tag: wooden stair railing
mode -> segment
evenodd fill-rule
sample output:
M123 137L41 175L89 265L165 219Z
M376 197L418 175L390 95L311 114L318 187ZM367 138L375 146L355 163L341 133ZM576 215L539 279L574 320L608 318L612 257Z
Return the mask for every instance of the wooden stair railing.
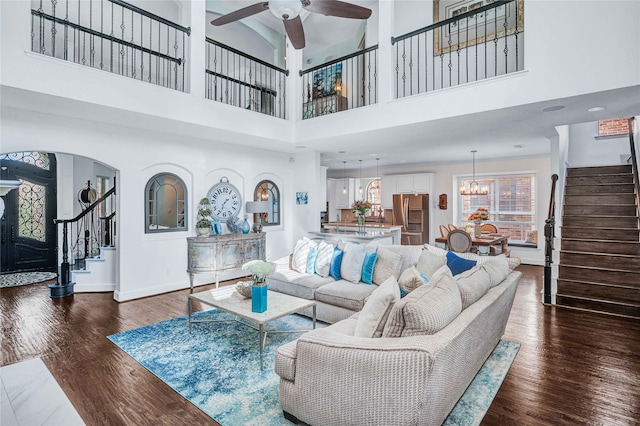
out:
M114 176L113 181L113 187L103 195L88 206L79 214L75 217L71 219L54 219L56 225L63 224L62 258L62 262L59 267L58 282L53 284L49 285L51 298L56 298L65 297L73 294L73 288L74 284L71 280L69 257L69 225L76 224L89 215L94 213L97 206L116 194L116 179ZM101 219L105 219L105 230L108 230L108 236L104 239L109 239L109 244L112 246L115 227L114 218L115 212ZM93 236L85 234L91 231L86 229L83 237L85 246L84 250L85 256L88 250L87 248L88 240Z
M543 303L548 304L552 304L551 286L552 288L552 269L554 244L553 244L555 236L555 195L558 177L557 173L551 176L552 184L549 207L548 215L545 221L544 233L545 239L545 261L544 272L543 295Z

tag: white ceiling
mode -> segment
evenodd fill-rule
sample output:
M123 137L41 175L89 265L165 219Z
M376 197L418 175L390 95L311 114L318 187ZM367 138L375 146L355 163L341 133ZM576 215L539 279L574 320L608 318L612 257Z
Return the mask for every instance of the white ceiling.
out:
M330 17L320 14L303 11L300 16L303 22L306 44L303 54L307 56L311 56L318 51L325 50L328 46L332 46L354 37L357 33L362 21L357 19L351 19L335 17ZM257 3L255 0L209 0L207 4L207 11L224 14ZM267 27L284 36L285 32L283 23L269 12L265 11L244 19L242 23L248 26L258 23ZM349 0L346 2L372 9L377 9L377 0ZM232 23L226 25L238 25Z
M614 90L473 114L379 130L365 134L361 133L335 137L330 140L320 140L317 144L304 142L307 148L315 148L322 152L323 164L331 169L342 169L344 160L348 161L347 169L357 167L359 158L363 160L363 167L375 167L377 156L380 165L419 164L435 164L463 162L471 162L471 150L477 150L477 160L518 158L548 155L550 151L550 137L557 136L556 126L593 122L604 119L636 116L640 114L640 85L630 88ZM605 110L589 113L588 109L595 106L604 106ZM556 111L545 112L544 109L559 106L565 107Z

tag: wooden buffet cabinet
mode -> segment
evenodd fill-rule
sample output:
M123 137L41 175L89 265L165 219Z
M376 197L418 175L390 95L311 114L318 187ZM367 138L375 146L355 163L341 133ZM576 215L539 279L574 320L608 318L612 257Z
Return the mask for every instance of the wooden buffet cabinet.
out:
M251 260L265 260L266 246L266 234L262 233L234 234L214 235L207 237L187 237L188 251L188 263L187 272L190 278L190 285L192 290L194 283L194 274L199 273L216 273L216 288L219 284L220 272L240 271L242 265Z

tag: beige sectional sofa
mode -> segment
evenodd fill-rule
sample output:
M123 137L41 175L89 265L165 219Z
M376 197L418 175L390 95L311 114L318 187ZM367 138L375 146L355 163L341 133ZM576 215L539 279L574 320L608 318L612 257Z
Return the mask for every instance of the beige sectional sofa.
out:
M520 262L502 256L490 257L465 256L478 262L475 266L454 276L447 266L436 268L446 251L430 246L402 246L407 264L403 272L389 277L380 285L328 282L324 284L312 277L288 276L281 268L271 282L283 287L286 276L298 295L315 295L319 311L332 318L344 317L328 327L314 330L279 348L276 354L275 371L280 377L280 405L287 418L313 425L439 425L446 417L503 335L521 273L512 269ZM429 270L429 278L419 272L426 283L412 287L406 279L420 269ZM377 329L374 337L363 337L362 330L367 327L369 331ZM401 286L411 291L401 299L399 294ZM346 285L340 297L335 286ZM351 306L343 299L358 301ZM373 317L378 317L373 324L368 324ZM323 293L324 285L331 286Z

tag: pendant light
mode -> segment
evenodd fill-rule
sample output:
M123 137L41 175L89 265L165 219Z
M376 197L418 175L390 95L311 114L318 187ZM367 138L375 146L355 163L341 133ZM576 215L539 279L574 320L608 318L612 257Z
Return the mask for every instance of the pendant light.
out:
M346 179L346 161L343 161L343 194L346 194L347 192Z
M362 161L364 160L359 160L359 182L360 180L359 192L362 196L363 193L362 178L361 166L362 168Z
M376 194L380 193L380 184L379 165L379 158L376 158L376 178L374 188L371 190Z
M487 195L489 191L488 186L480 187L478 183L475 178L475 154L478 150L472 150L471 152L473 156L472 162L473 166L472 179L469 183L468 186L463 184L460 188L460 195L464 196L468 196Z

